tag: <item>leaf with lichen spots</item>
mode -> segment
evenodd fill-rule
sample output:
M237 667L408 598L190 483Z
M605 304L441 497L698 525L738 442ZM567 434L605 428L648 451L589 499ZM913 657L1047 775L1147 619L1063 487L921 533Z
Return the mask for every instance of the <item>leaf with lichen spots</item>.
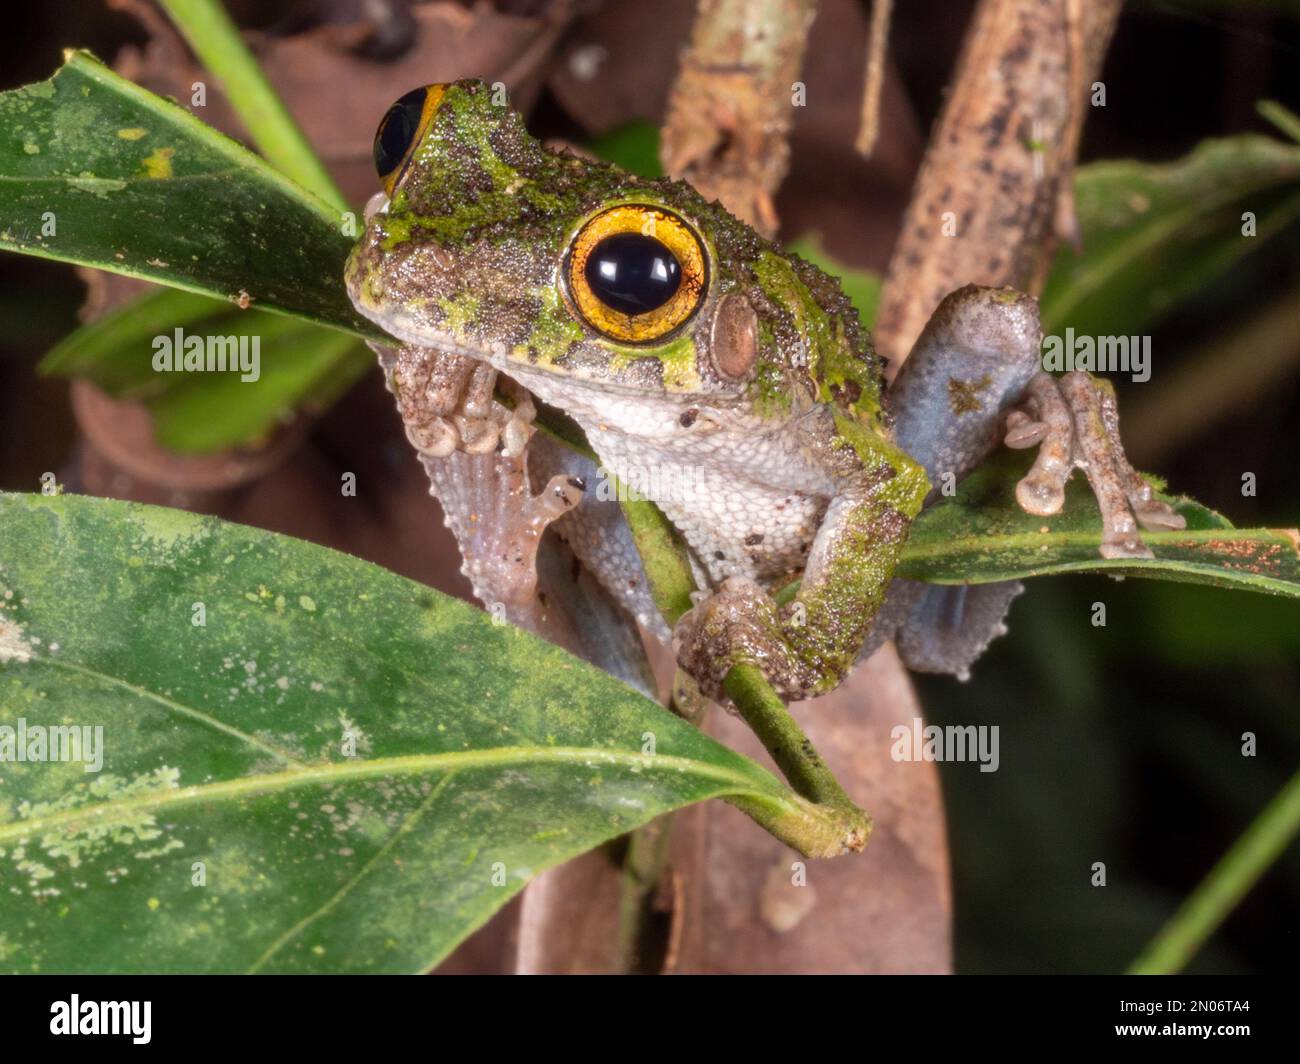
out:
M419 971L433 964L541 871L682 805L712 797L742 797L781 814L798 801L763 768L728 750L606 674L480 611L362 561L301 541L178 511L89 498L0 495L0 726L103 726L102 773L87 773L79 762L0 762L0 931L6 971ZM201 602L204 625L192 623Z
M1103 530L1099 510L1083 476L1077 473L1068 486L1063 513L1047 518L1027 514L1015 504L1014 487L1029 465L1025 455L1007 454L989 462L961 483L955 496L935 504L916 520L897 575L934 583L981 583L1061 572L1082 571L1141 576L1251 590L1300 598L1300 538L1295 530L1236 529L1220 515L1187 498L1161 496L1187 518L1186 530L1142 533L1156 556L1154 560L1104 560L1098 553Z
M86 52L70 52L64 66L49 80L0 94L0 248L96 267L248 305L279 311L367 336L383 335L354 312L342 284L343 264L355 238L344 234L340 213L183 108L118 76ZM42 231L50 215L55 226L52 236Z

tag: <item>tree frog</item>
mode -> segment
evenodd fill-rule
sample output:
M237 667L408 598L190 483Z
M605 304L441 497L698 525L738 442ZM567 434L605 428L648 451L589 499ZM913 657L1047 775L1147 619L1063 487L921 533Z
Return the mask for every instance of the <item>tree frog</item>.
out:
M784 698L812 697L837 687L863 651L894 635L912 666L961 672L997 631L1017 584L935 589L891 579L911 522L944 484L962 479L999 443L1040 449L1016 496L1024 510L1046 516L1062 509L1064 482L1076 467L1086 472L1103 514L1105 557L1151 556L1136 528L1179 528L1181 519L1127 463L1118 439L1114 392L1080 372L1057 379L1040 370L1041 332L1035 300L1015 290L965 287L941 302L891 388L853 305L832 277L768 241L684 183L635 177L614 166L543 146L488 86L469 80L418 88L393 104L375 136L375 163L384 188L367 207L366 227L346 266L346 285L355 307L400 343L384 360L409 437L432 471L456 454L519 453L528 443L529 400L509 410L494 399L498 373L579 423L604 470L565 468L541 525L557 518L577 557L654 632L670 634L646 593L644 574L615 505L595 502L609 475L656 503L685 539L703 596L670 633L679 663L715 698L733 664L756 663ZM797 595L779 606L772 593L802 573Z

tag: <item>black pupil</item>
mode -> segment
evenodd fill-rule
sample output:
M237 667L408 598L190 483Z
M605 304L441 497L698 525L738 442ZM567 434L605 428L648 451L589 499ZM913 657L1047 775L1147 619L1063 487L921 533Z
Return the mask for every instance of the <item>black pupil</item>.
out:
M587 258L584 271L587 284L602 302L613 309L631 315L647 312L661 307L671 299L680 285L680 267L678 261L667 247L657 239L637 232L626 232L608 236L597 243Z
M407 93L392 105L381 122L375 137L373 152L376 169L381 178L385 178L401 166L411 146L417 132L427 90L420 88Z

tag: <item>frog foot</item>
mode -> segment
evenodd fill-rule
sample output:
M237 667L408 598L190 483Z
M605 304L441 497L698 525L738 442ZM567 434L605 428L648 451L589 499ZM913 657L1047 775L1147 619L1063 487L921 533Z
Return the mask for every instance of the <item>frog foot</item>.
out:
M775 689L787 700L799 700L812 685L783 635L779 608L773 598L758 584L745 577L734 576L726 579L715 591L680 618L673 632L673 647L678 663L698 684L702 693L718 702L724 699L723 680L735 665L747 663L759 667Z
M531 494L524 455L458 453L439 459L425 457L423 461L431 483L431 491L442 505L446 523L456 537L463 559L462 572L471 582L476 596L491 610L501 603L508 619L515 620L514 608L532 604L537 584L536 559L545 529L582 502L585 485L579 479L567 474L554 474L539 493Z
M391 379L409 442L424 456L442 459L458 451L470 454L487 454L501 447L509 456L521 455L526 447L535 410L525 392L511 411L494 400L498 372L485 363L464 355L403 345L392 364Z
M1076 468L1085 472L1100 509L1105 530L1099 553L1107 559L1150 558L1155 557L1138 532L1138 525L1150 531L1184 529L1185 519L1156 497L1152 487L1128 462L1120 440L1116 402L1112 386L1083 372L1070 372L1058 379L1042 371L1030 380L1026 402L1007 416L1006 446L1018 449L1040 445L1032 470L1017 484L1016 498L1023 511L1043 517L1059 513L1063 506L1065 483Z

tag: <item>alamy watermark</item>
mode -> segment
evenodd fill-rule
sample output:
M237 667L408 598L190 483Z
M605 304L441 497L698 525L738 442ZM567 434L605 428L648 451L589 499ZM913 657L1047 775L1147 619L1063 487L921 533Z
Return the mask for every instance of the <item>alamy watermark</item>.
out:
M156 372L238 372L242 382L256 382L260 376L260 336L224 336L187 334L178 326L172 335L157 335L152 342L154 353L151 365Z
M1151 336L1104 336L1076 335L1073 328L1067 328L1062 335L1045 336L1042 343L1042 367L1046 372L1058 373L1074 371L1093 373L1130 373L1132 381L1139 383L1149 381L1151 373Z
M98 772L102 769L104 750L103 725L57 725L53 726L29 725L25 718L19 717L16 726L0 725L0 762L81 762L86 773Z
M51 1005L50 1033L54 1035L130 1035L134 1044L148 1044L151 1039L151 1001L111 1001L81 1000L79 995L73 993L68 1000L56 1000Z
M600 502L653 500L657 503L673 503L688 507L716 497L732 483L730 479L699 464L659 462L637 462L624 460L609 466L600 466L594 496Z
M890 736L893 741L890 753L893 761L979 762L981 772L996 772L1000 764L999 743L999 726L955 726L925 725L921 718L913 718L910 725L900 724L891 729Z

